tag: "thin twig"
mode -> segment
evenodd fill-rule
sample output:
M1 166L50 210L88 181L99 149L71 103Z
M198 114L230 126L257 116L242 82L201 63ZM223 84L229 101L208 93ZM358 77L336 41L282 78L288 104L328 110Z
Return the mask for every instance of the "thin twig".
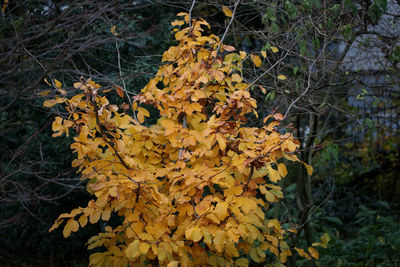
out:
M301 95L296 98L289 106L285 113L284 118L285 119L286 119L288 114L290 110L297 101L301 98L307 93L311 86L311 75L312 69L316 61L315 59L311 65L310 65L309 69L309 73L308 77L307 86L306 88Z
M191 24L192 16L192 11L194 7L196 0L193 0L191 7L189 11L189 28L193 27L192 26Z
M232 14L232 16L228 25L221 39L220 38L220 43L217 49L217 52L215 57L217 56L219 52L223 42L232 23L234 19L236 11L236 9L240 2L240 0L239 0L235 3L234 8Z

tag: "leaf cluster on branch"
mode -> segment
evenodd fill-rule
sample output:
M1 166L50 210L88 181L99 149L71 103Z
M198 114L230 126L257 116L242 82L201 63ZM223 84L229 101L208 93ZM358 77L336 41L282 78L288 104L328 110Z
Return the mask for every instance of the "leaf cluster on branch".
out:
M97 198L88 203L87 207L80 207L60 216L50 230L55 229L65 222L63 234L68 237L89 222L108 221L113 214L121 218L119 226L105 226L105 232L91 238L88 243L90 249L105 248L104 252L96 252L89 257L92 266L110 263L113 267L149 263L172 266L230 265L247 266L250 259L258 263L265 262L267 253L274 255L275 261L283 263L293 252L285 240L289 232L296 232L296 229L284 229L278 220L265 217L271 204L283 198L281 188L276 183L288 174L286 166L278 161L283 158L292 161L299 161L296 154L300 144L289 132L282 134L276 130L284 115L275 114L267 116L262 127L248 127L246 123L249 113L257 116L256 103L248 91L249 85L242 79L242 67L246 52L235 53L235 47L223 45L217 35L203 35L210 27L204 19L191 20L188 13L179 13L183 19L172 22L178 44L169 48L163 55L164 64L138 95L134 96L131 107L110 104L101 87L90 79L75 83L74 87L82 92L68 99L63 97L53 100L47 100L43 105L50 107L58 103L64 103L69 114L67 118L57 117L53 123L54 137L75 130L77 134L71 147L78 157L71 163L81 174L83 179L89 179L87 190ZM151 106L159 111L159 118L156 124L147 125L145 118L151 116L146 107ZM318 257L318 252L311 246L308 252L296 249L305 258ZM314 246L326 246L327 242L323 241ZM312 171L311 166L306 165L308 171Z

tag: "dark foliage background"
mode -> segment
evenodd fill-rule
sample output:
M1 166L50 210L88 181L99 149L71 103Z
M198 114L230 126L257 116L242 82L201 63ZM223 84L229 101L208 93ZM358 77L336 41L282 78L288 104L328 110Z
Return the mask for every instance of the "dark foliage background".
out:
M251 92L258 99L260 118L277 110L288 115L286 124L298 137L303 144L299 155L302 160L314 166L314 173L311 178L300 165L290 166L290 176L282 185L286 191L284 203L271 209L270 216L277 217L288 226L298 226L300 234L291 244L303 246L318 241L323 232L329 233L332 239L328 248L320 251L320 259L311 263L292 257L287 264L291 266L395 266L400 264L399 179L399 131L400 99L399 76L400 48L399 33L400 1L338 1L330 0L274 1L242 0L224 42L248 53L265 50L268 56L260 70L246 63L244 75L249 83L254 82ZM51 138L51 124L56 114L63 114L64 110L56 108L49 110L42 107L43 100L59 94L44 81L60 80L68 94L74 94L73 83L83 77L92 79L107 89L125 85L130 94L137 93L155 73L163 51L173 44L170 23L178 12L188 12L193 1L142 0L132 1L11 1L3 6L0 24L0 266L86 266L89 252L84 248L87 239L107 224L92 225L64 240L60 229L49 234L48 230L59 214L86 204L91 196L85 191L85 184L71 167L73 156L69 147L72 138ZM196 1L192 15L208 20L215 34L222 36L230 20L222 14L222 5L233 7L236 1L205 1ZM284 82L276 79L278 74L284 74L289 78ZM271 52L271 45L280 48L278 53ZM254 117L248 123L261 124ZM110 32L114 25L117 35Z

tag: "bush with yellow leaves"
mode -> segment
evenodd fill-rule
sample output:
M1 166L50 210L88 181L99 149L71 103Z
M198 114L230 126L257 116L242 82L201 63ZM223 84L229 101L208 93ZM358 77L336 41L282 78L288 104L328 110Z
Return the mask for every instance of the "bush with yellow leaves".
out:
M162 59L165 64L161 66L156 74L133 100L132 105L128 108L110 104L99 85L90 80L73 84L83 92L70 98L60 98L44 102L47 107L63 102L69 114L68 118L57 117L53 124L54 136L58 136L72 129L78 132L71 147L78 157L72 163L88 182L87 189L97 198L88 203L87 207L74 209L71 213L61 215L50 230L55 229L65 221L63 233L66 238L89 222L108 221L112 215L121 217L122 224L114 228L107 226L104 233L100 233L89 240L89 249L102 248L104 252L98 252L90 255L90 265L95 266L138 266L152 263L164 266L200 266L204 265L221 266L248 266L250 260L260 263L265 261L267 251L274 255L277 263L284 263L293 252L285 241L288 229L283 229L278 220L265 217L270 204L284 198L281 189L276 183L288 174L286 166L277 160L284 158L293 161L299 161L295 154L300 144L290 133L282 134L275 130L283 118L282 114L273 114L264 119L265 127L246 127L246 115L251 113L257 116L255 99L249 93L249 85L242 79L242 63L247 58L245 52L234 53L235 47L223 45L216 35L203 36L203 30L210 25L204 20L192 20L189 28L189 15L181 12L182 20L173 21L175 37L179 43L166 51ZM155 125L147 125L145 119L151 115L141 104L151 105L159 111L160 117ZM311 254L298 249L306 258ZM117 88L118 94L123 97L125 93ZM265 197L256 197L259 192Z

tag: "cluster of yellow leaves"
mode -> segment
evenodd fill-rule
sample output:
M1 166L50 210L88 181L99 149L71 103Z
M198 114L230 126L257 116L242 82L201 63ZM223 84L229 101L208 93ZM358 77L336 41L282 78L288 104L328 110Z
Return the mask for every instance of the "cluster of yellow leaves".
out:
M164 64L138 95L134 97L133 116L128 115L121 107L110 104L106 97L100 95L100 86L91 80L74 83L75 88L84 91L68 99L45 102L46 107L63 101L70 116L64 119L58 116L53 124L54 135L68 134L69 129L75 129L77 134L71 147L78 156L71 164L80 171L83 179L89 179L87 190L97 198L88 203L87 207L74 209L71 213L61 215L50 230L54 229L66 222L63 233L66 238L89 222L108 221L113 214L122 217L122 224L114 228L107 226L104 231L88 241L90 249L104 246L105 252L92 253L90 260L92 266L137 266L146 262L167 266L200 266L204 265L223 266L249 266L249 258L258 263L265 261L267 251L276 256L276 260L283 264L292 253L285 239L287 233L276 219L266 218L265 213L271 202L276 202L283 198L281 188L274 184L287 175L286 165L277 162L282 158L298 162L295 153L300 146L290 133L282 135L276 130L284 116L277 114L266 118L263 128L246 127L246 114L252 113L256 115L256 102L247 90L248 86L242 79L242 61L247 57L245 52L233 53L233 47L220 44L220 39L216 35L202 36L203 29L210 26L203 19L191 21L192 28L183 26L189 22L189 14L181 13L183 20L177 20L172 23L178 45L169 48L163 55ZM154 106L161 113L157 124L146 126L145 118L151 116L146 109L137 105L143 103ZM266 198L256 197L259 192Z

